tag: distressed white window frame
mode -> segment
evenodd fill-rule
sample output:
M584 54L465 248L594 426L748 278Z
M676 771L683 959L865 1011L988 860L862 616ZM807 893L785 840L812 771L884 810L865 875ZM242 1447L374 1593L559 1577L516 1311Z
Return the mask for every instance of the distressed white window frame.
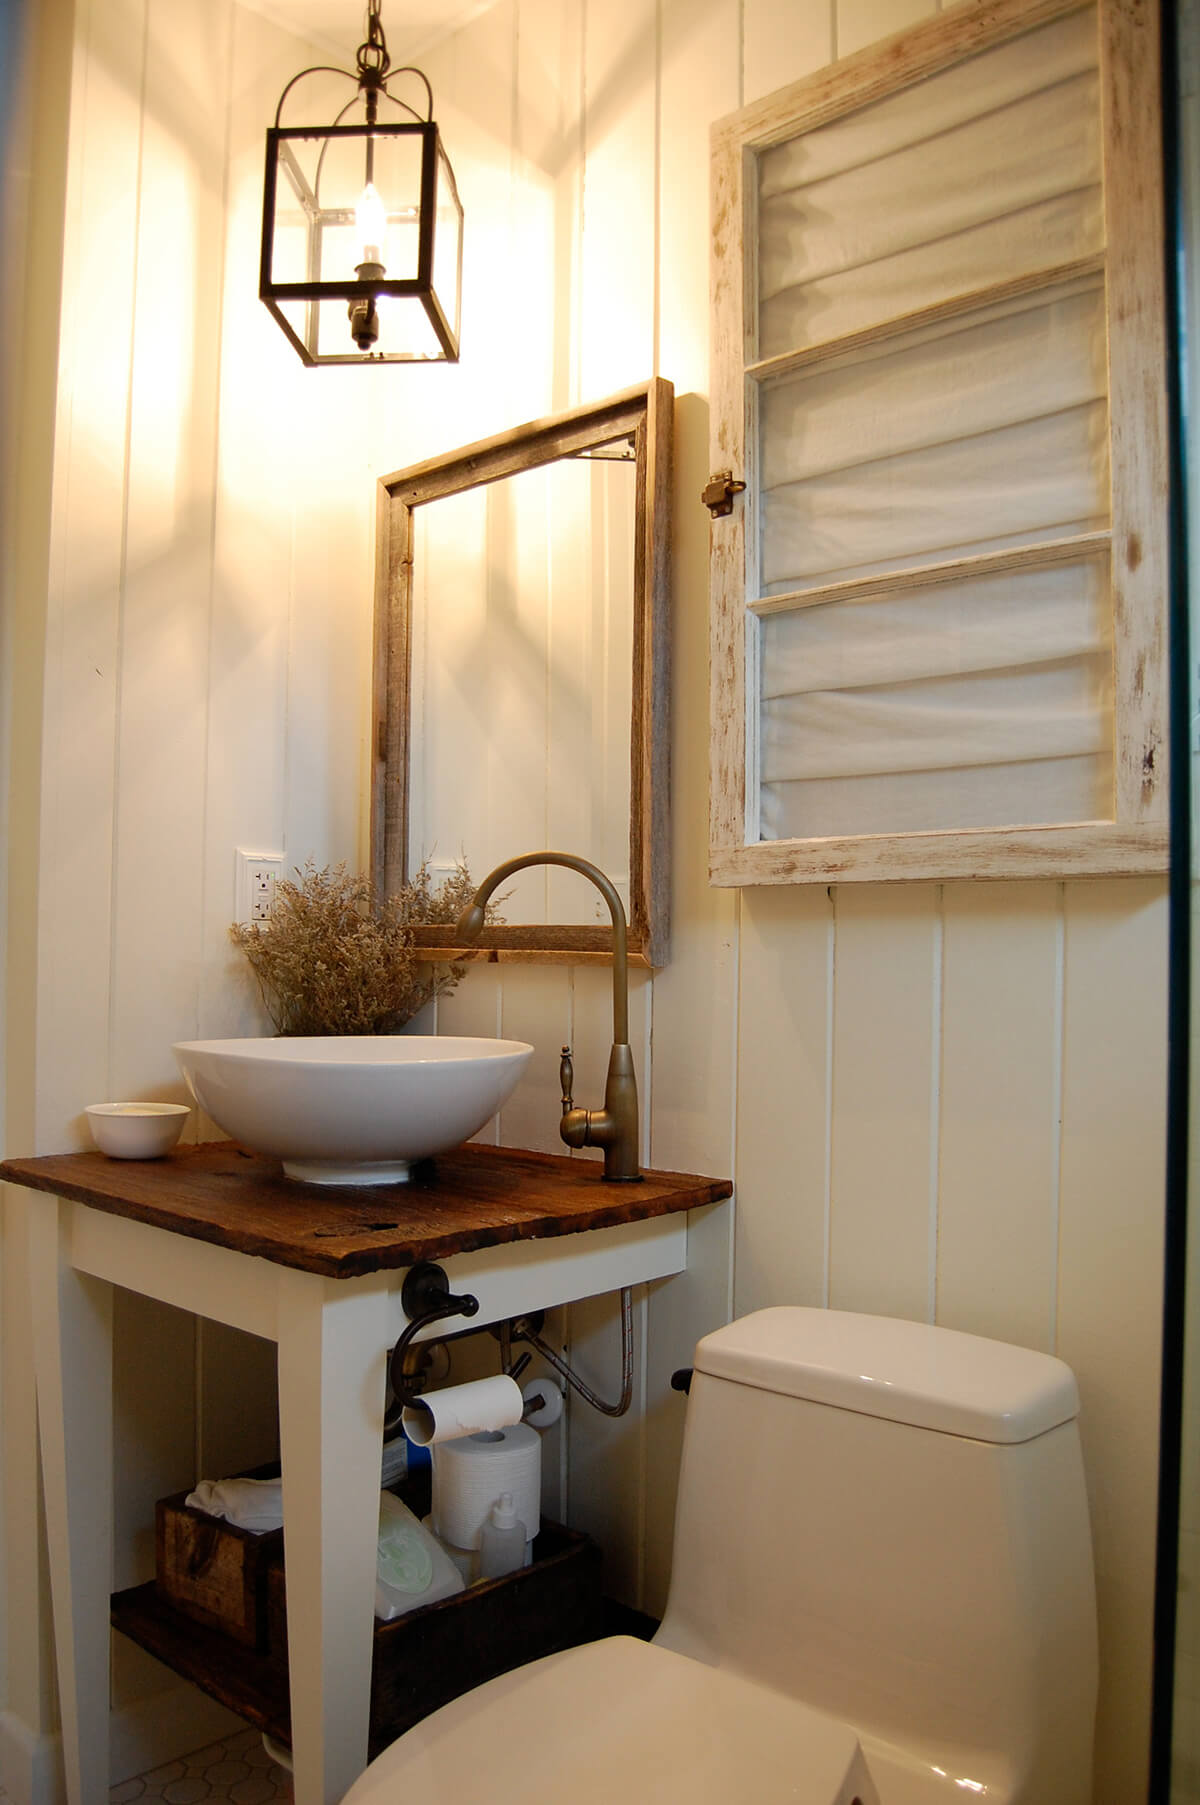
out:
M744 108L713 127L713 293L711 468L746 480L746 494L712 528L710 878L720 886L808 882L1144 874L1167 869L1166 480L1163 231L1156 8L1133 0L1098 0L1106 251L1088 267L1103 269L1107 299L1112 510L1110 532L1095 536L1097 555L1112 547L1114 819L1056 825L775 840L757 839L758 700L752 662L756 620L748 605L746 519L757 505L753 420L758 384L795 354L754 363L754 203L756 154L1080 7L1060 0L968 0L944 13ZM1046 282L1044 275L974 292L914 315L905 323L954 315ZM839 349L880 336L874 328L840 341ZM879 594L897 579L874 578Z

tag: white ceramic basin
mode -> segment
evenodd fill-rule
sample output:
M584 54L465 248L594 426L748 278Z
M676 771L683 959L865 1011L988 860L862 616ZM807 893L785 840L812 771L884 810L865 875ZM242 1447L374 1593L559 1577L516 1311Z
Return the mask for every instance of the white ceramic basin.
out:
M289 1176L317 1183L366 1184L405 1181L413 1163L458 1145L479 1130L512 1092L533 1051L527 1043L501 1039L401 1035L240 1039L178 1043L173 1050L193 1097L221 1128L251 1150L278 1156Z

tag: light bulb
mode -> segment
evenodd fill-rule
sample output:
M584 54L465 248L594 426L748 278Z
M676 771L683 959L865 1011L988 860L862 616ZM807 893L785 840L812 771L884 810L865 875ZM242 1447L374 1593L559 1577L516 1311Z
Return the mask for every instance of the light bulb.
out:
M387 226L387 215L383 201L373 183L368 181L359 198L355 210L356 230L360 253L359 264L372 264L384 267L383 249Z

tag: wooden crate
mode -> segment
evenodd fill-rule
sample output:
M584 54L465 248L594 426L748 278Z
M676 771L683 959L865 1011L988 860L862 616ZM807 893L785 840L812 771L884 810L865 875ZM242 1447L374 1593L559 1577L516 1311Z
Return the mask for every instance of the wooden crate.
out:
M223 1632L244 1646L264 1651L267 1645L267 1576L270 1563L282 1561L283 1530L255 1534L187 1506L184 1491L156 1503L156 1589L165 1602L191 1620Z
M291 1740L287 1711L287 1629L283 1531L254 1535L188 1507L181 1492L157 1504L158 1575L155 1583L118 1594L113 1599L113 1625L217 1699L286 1744ZM478 1684L531 1660L604 1635L600 1550L588 1536L543 1519L529 1567L375 1625L370 1740L372 1758L423 1717ZM419 1517L429 1510L428 1471L393 1488ZM257 1469L250 1477L273 1477L278 1467ZM241 1646L236 1658L227 1638Z

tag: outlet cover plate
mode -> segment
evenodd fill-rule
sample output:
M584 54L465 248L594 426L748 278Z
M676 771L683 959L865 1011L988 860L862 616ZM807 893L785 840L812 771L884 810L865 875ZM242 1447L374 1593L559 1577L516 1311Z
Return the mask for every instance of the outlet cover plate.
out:
M237 848L235 856L235 918L241 924L268 922L274 906L274 884L283 874L286 856L280 852Z

